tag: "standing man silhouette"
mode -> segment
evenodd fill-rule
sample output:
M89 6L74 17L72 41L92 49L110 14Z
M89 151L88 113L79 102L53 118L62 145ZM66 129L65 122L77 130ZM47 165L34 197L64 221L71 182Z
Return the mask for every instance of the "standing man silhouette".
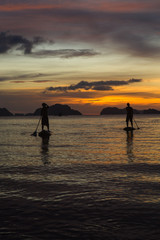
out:
M49 130L49 123L48 114L48 110L49 106L45 103L42 103L41 115L42 117L41 123L42 125L42 132L44 128L44 126L47 126L48 132Z
M130 105L130 103L127 103L126 112L127 110L126 123L128 128L128 124L130 120L131 126L133 129L133 109Z

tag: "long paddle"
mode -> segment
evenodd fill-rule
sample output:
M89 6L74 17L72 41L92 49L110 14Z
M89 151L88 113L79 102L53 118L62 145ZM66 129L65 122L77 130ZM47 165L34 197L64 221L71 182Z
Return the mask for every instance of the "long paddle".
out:
M140 129L137 124L134 118L134 121L137 127L137 129Z
M37 131L40 123L41 117L40 118L37 125L36 130L30 135L33 136L37 136Z

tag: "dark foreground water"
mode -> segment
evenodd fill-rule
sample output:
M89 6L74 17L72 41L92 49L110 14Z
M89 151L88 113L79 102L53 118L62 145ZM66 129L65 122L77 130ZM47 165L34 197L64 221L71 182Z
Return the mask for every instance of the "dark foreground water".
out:
M1 135L0 148L0 239L25 240L65 239L106 240L160 240L160 116L143 116L137 115L136 120L140 129L128 134L123 129L125 125L125 116L91 117L52 117L50 120L52 136L48 139L30 136L35 130L38 120L34 118L0 118L0 131Z

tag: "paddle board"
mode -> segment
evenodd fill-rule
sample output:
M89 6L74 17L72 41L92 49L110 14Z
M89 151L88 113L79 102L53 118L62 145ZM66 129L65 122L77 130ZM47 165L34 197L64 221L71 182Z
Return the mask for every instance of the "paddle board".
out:
M137 129L130 127L126 127L122 130L128 131L132 131Z
M51 132L50 131L42 130L41 133L40 131L38 135L41 137L47 137L51 136Z

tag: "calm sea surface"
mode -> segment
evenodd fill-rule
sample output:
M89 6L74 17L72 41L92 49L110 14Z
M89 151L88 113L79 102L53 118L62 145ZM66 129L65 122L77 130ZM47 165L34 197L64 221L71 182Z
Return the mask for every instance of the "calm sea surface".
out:
M0 240L41 240L49 239L60 240L64 239L69 240L144 240L160 240L160 115L136 115L136 121L140 129L127 134L123 129L125 125L125 115L115 116L105 116L89 117L85 116L65 117L50 117L50 126L52 133L49 139L31 136L35 130L39 118L29 117L18 117L0 118L0 221Z

